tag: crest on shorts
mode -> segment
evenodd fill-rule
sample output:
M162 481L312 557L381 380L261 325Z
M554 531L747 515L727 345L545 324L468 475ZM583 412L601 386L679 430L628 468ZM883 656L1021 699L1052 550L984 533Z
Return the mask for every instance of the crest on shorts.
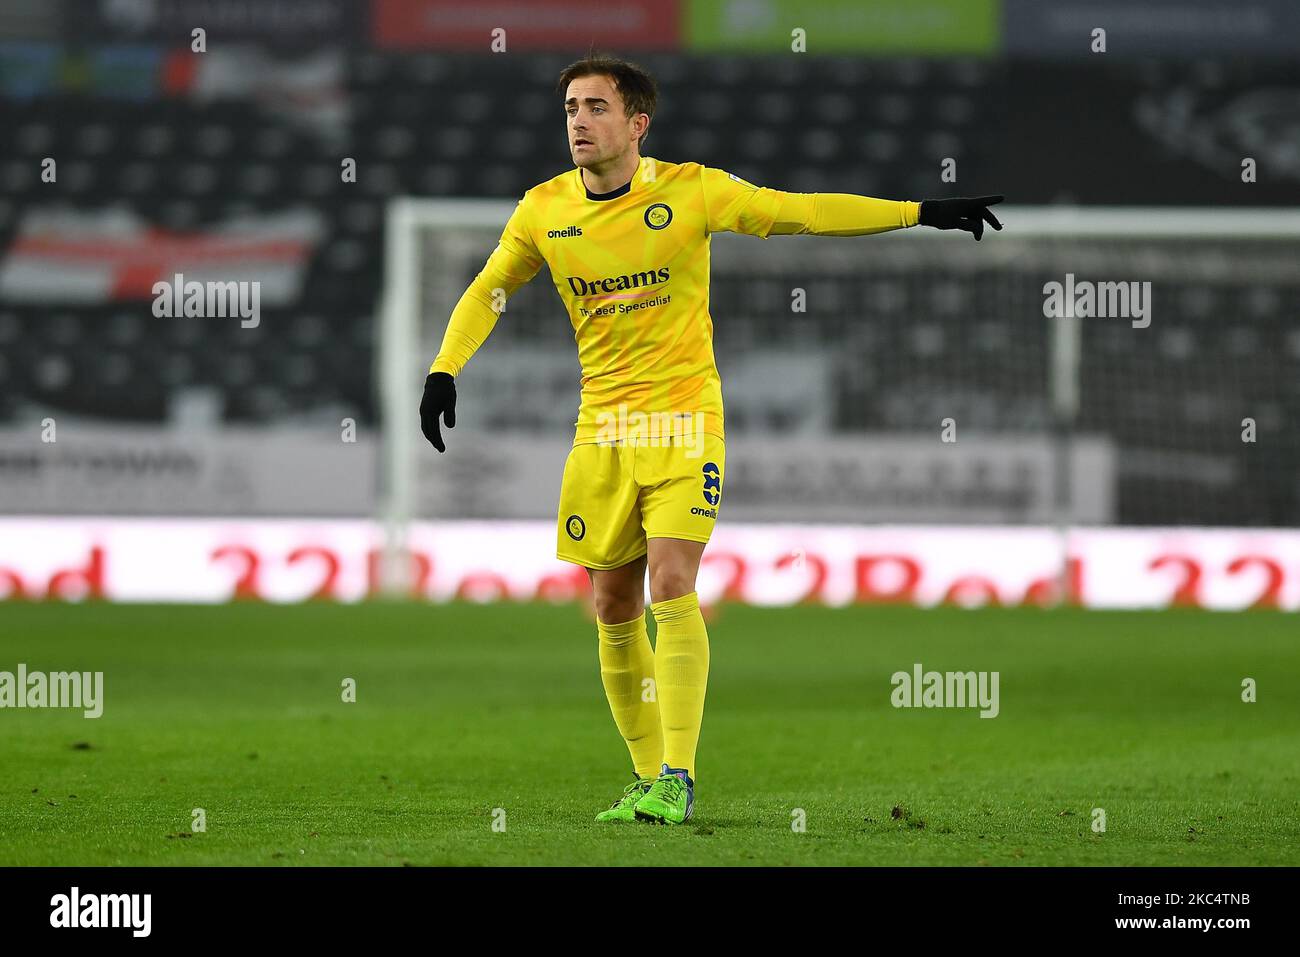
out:
M571 539L575 541L581 541L585 534L585 523L579 515L575 514L568 517L566 521L566 530Z

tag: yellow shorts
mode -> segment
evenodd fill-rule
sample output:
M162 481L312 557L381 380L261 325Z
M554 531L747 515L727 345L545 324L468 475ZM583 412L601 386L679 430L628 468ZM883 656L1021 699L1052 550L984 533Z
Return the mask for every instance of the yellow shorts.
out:
M565 466L558 509L557 558L590 568L603 569L618 567L646 554L648 538L675 538L706 543L712 534L720 503L725 465L725 447L721 437L705 433L700 444L683 445L664 438L657 444L634 440L576 445L571 449Z

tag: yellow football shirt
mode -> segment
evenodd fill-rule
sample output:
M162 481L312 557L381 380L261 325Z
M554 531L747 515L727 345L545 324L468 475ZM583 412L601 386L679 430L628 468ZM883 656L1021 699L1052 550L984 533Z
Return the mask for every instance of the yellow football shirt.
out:
M861 235L915 225L920 204L841 194L802 194L757 187L723 171L693 163L673 164L643 156L628 186L600 196L589 193L577 168L530 189L517 205L487 263L456 305L432 370L457 375L491 331L507 298L547 263L574 330L582 372L581 399L574 445L610 438L610 425L619 422L666 422L687 417L695 429L723 437L723 396L713 353L709 297L711 232L732 231L765 238L774 233Z

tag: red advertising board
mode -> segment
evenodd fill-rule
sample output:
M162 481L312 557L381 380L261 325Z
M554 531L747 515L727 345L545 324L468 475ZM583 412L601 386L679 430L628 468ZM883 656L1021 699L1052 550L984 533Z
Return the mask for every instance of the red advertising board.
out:
M504 44L504 50L555 50L584 52L590 47L618 53L636 50L677 50L681 45L681 0L479 0L471 4L460 0L373 0L371 23L373 43L379 48L414 50L449 50L493 52Z
M1030 607L1065 601L1087 608L1123 609L1187 607L1222 610L1273 609L1300 611L1300 533L1293 529L1098 527L1060 529L1038 526L913 526L732 523L719 526L701 563L697 589L702 605L726 600L761 606L880 604ZM377 593L384 528L365 520L32 518L0 518L0 601L103 599L117 602L358 601ZM411 595L425 599L582 601L590 591L582 568L556 559L554 521L453 521L413 523L406 544L412 571Z

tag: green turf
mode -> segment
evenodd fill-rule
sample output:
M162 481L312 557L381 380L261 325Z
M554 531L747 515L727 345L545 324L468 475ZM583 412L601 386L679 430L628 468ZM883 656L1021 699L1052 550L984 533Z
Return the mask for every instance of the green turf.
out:
M712 670L699 758L696 817L686 826L598 825L591 818L620 794L630 767L600 687L593 627L576 608L540 605L131 607L0 605L0 669L105 671L105 711L97 721L66 711L0 710L0 865L175 864L1117 864L1121 865L1300 864L1300 619L1283 614L1131 613L724 607L711 625ZM928 669L1000 671L1001 715L989 721L970 711L893 709L889 676L918 660ZM1241 702L1241 679L1258 681L1258 703ZM189 833L193 808L206 810L207 832ZM344 677L357 680L357 703L340 701ZM1091 831L1093 807L1106 810L1106 833ZM806 813L806 833L791 830L794 808ZM492 830L495 808L505 809L505 832Z

